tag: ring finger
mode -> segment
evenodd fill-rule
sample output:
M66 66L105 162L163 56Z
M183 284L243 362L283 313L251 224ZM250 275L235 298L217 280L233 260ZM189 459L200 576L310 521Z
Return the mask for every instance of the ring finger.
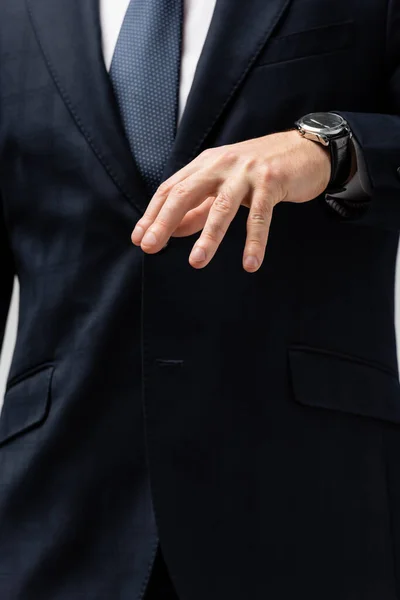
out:
M247 221L247 235L245 248L243 258L243 266L246 271L251 272L257 271L260 267L264 259L271 221L272 215L272 209L274 205L271 199L266 195L265 191L256 191L253 196Z
M189 258L190 264L196 268L203 268L209 263L215 254L239 208L242 203L250 193L250 184L245 176L241 174L224 185L212 205L205 225L201 235L193 248Z

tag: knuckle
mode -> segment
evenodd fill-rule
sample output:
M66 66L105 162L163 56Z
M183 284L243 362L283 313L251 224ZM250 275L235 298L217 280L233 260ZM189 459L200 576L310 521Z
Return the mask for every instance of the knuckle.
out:
M253 206L251 212L250 210L249 219L250 223L258 224L267 225L270 220L272 215L272 211L271 207L269 203L258 203L257 205Z
M189 188L188 185L183 182L179 182L181 183L176 184L173 190L173 195L179 198L186 196L189 192Z
M156 221L156 225L158 229L165 230L169 229L168 228L168 223L166 219L164 217L160 216L159 216Z
M258 211L254 211L249 215L249 219L250 223L251 223L259 225L263 225L267 223L267 220L265 211L263 212Z
M221 147L216 149L214 155L214 165L219 168L230 166L236 162L238 157L236 150L233 150L228 147L228 149L225 147Z
M199 156L200 159L200 157L206 159L212 156L214 149L210 148L206 148L208 149L203 150Z
M247 173L254 171L254 170L257 165L257 159L253 157L249 158L247 158L243 160L243 170Z
M259 181L262 186L268 186L271 182L272 176L272 172L270 166L267 164L265 164L260 167L259 172Z
M217 197L214 203L214 209L219 212L224 213L229 213L232 207L233 199L230 190L222 190Z
M223 237L226 233L229 225L222 222L216 220L211 223L211 231L216 235L219 237Z
M236 151L231 149L226 149L221 156L223 159L225 161L230 163L235 161L236 160L238 156Z
M157 190L157 193L162 195L166 194L170 191L171 187L171 185L167 182L169 181L164 181L164 182L160 184Z
M261 253L258 251L263 251L265 247L265 244L258 238L249 237L247 241L247 246L249 249L250 247L252 252Z
M274 183L279 180L280 176L280 167L276 164L278 163L270 162L262 165L259 170L259 180L262 187L270 186Z
M153 219L150 214L149 216L145 217L142 217L137 223L137 225L143 228L146 228L150 226L153 222Z
M206 162L210 164L217 172L215 175L218 179L218 170L224 169L230 166L236 162L238 157L237 151L229 148L229 146L218 146L220 147L209 148L204 150L197 158L202 162Z
M224 223L217 219L212 219L205 228L203 232L204 236L213 242L217 242L224 237L227 231L228 225L224 224Z
M210 227L204 230L203 233L203 238L213 244L218 243L219 239L218 231L219 231L217 227L211 227L210 225Z

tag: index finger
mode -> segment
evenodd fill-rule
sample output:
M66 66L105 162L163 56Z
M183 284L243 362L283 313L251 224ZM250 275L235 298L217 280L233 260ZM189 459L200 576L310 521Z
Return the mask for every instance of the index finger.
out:
M160 185L147 207L145 212L141 218L137 223L132 233L132 242L137 245L140 245L141 241L147 230L157 217L169 194L174 186L180 183L197 171L199 167L197 159L195 159L171 176Z
M146 232L146 234L141 241L142 249L147 252L157 252L162 249L182 221L187 212L203 203L206 198L210 196L216 195L221 182L210 169L201 171L187 178L172 188L166 200L163 204L157 216Z

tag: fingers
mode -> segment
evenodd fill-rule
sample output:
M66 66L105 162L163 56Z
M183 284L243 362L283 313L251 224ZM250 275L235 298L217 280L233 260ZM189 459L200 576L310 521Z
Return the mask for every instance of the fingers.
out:
M212 260L241 204L250 208L247 223L247 235L243 258L243 268L250 273L259 269L264 259L274 205L286 197L280 184L281 179L270 165L259 167L252 148L252 153L247 156L247 145L239 144L235 151L224 148L207 150L161 185L151 200L144 215L135 228L132 234L132 243L141 246L144 252L151 254L159 252L167 243L171 236L178 237L189 236L201 230L201 235L192 250L189 261L194 268L203 268ZM240 162L240 151L245 155Z
M209 263L215 254L240 206L250 192L250 184L247 179L241 174L230 181L229 186L226 184L221 190L212 205L204 228L190 255L189 261L192 266L196 268L203 268Z
M251 272L257 271L260 267L264 259L268 239L274 203L266 194L265 191L258 190L254 192L249 214L247 221L247 235L243 259L243 266L246 271Z
M177 228L188 211L195 208L214 192L215 188L218 183L210 170L208 173L201 171L176 184L172 189L166 198L162 196L162 192L155 195L152 207L147 209L148 220L154 219L141 240L132 234L132 241L136 242L141 245L143 250L149 253L153 253L157 252L163 248L173 233Z
M203 229L206 222L211 207L216 197L211 196L198 207L188 212L178 227L173 233L173 237L184 237L192 235Z
M201 167L205 162L207 158L207 153L203 152L199 156L160 185L157 191L151 200L144 215L138 222L132 233L131 239L134 244L140 245L143 238L147 230L153 223L156 219L173 188L183 183L187 179L198 172Z

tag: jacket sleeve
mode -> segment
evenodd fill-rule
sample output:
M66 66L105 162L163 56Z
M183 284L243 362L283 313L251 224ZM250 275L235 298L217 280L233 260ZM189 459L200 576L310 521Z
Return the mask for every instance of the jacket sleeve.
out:
M13 258L8 239L4 216L3 203L0 196L0 278L1 276L0 285L0 347L2 347L9 309L12 295L15 271Z
M354 207L360 199L366 206L365 211L360 211L359 223L383 227L389 229L400 230L400 0L389 0L387 23L386 51L387 89L385 95L387 99L387 114L334 111L342 116L349 124L354 136L360 179L363 190L360 196L360 185L354 186ZM343 194L346 203L351 206L351 194L347 193ZM341 193L335 197L340 201ZM368 202L364 203L367 196Z

